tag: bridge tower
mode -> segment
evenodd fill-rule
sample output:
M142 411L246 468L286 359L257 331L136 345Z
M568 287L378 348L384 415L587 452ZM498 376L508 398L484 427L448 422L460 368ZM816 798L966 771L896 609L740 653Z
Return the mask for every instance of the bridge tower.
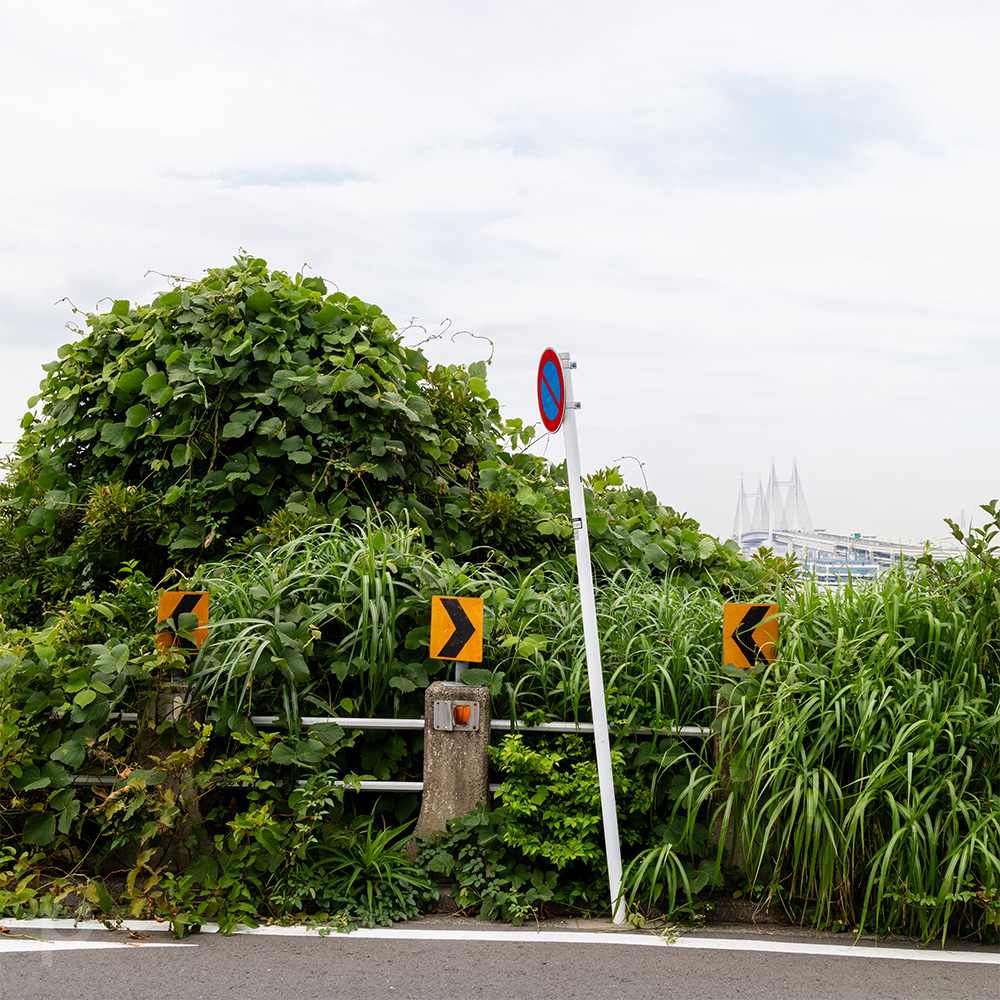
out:
M732 537L739 541L745 534L766 532L772 544L775 530L808 532L813 530L813 524L797 468L797 460L793 458L792 478L782 481L777 478L773 457L766 487L759 475L756 493L748 493L745 488L743 474L741 478ZM753 504L752 514L748 503L752 498Z

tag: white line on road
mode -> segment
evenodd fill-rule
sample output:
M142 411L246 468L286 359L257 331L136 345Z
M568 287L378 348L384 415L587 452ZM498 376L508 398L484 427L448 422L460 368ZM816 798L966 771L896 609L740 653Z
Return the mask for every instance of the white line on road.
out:
M0 954L86 950L159 947L193 947L197 945L175 942L124 941L119 942L97 941L80 941L63 939L53 940L40 940L36 938L24 938L6 934L0 936Z
M950 950L887 945L782 941L754 936L743 938L718 938L683 932L676 939L648 933L501 929L478 926L466 926L454 928L399 926L357 930L349 934L329 933L329 940L383 939L464 942L611 945L805 955L869 959L883 959L970 964L1000 965L1000 950ZM75 942L64 938L50 942L33 942L0 934L0 951L63 950L68 948L151 947L195 947L197 942L119 942L97 941ZM2 921L10 930L30 934L52 929L73 930L74 926L69 920L39 919ZM240 928L238 935L317 936L317 928L299 925L287 927ZM155 932L158 936L167 932L163 924L149 921L128 921L125 927L135 931ZM105 926L95 920L79 923L76 930L106 932ZM217 925L205 925L203 933L217 932Z
M675 947L714 950L745 951L859 958L976 964L1000 965L1000 954L966 951L950 951L939 949L898 948L883 946L847 945L831 945L816 943L783 942L735 939L681 938L676 942Z
M648 934L633 934L624 932L546 931L390 927L357 930L348 935L332 933L329 938L367 938L456 941L467 942L479 941L554 944L593 944L757 952L862 958L1000 965L1000 954L976 951L953 951L884 946L823 944L818 942L783 942L755 937L746 939L714 938L685 935L675 939ZM240 929L239 934L300 934L309 931L299 927Z

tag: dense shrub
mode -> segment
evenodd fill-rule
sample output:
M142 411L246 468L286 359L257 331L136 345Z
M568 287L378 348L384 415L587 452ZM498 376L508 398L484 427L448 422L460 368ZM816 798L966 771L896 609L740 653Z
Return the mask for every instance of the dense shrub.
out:
M107 584L125 547L152 572L172 563L191 566L285 506L360 516L365 508L413 502L432 520L452 490L467 494L479 462L495 452L498 411L484 384L485 369L431 368L420 351L405 347L379 308L328 290L322 280L268 270L263 260L240 257L231 267L209 271L203 280L165 292L146 307L119 301L107 313L86 315L87 333L61 349L30 405L42 404L39 418L27 414L8 483L3 557L8 588L14 575L45 564L53 592ZM52 564L71 572L59 579Z

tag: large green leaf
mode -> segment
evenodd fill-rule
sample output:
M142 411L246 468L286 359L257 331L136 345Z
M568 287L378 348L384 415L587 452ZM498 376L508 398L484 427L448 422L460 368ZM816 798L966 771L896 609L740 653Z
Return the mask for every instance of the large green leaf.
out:
M64 764L67 768L74 769L78 768L82 765L86 755L86 749L82 734L77 734L61 744L51 755L51 760Z
M325 746L332 746L341 740L344 736L344 732L341 726L336 723L320 723L309 727L309 735L320 742Z
M134 428L143 426L147 421L150 415L147 407L142 404L135 404L126 410L126 418L125 422L127 427Z
M127 423L104 423L101 430L101 439L113 448L121 448L125 442L125 433L127 429Z
M129 370L118 377L116 381L114 391L117 396L130 396L135 394L141 388L146 377L146 372L144 368L135 367Z
M709 536L705 536L700 540L697 551L698 557L701 561L707 559L716 552L717 544L717 540Z
M57 816L53 813L32 813L25 821L22 831L21 838L25 844L44 846L52 842L55 838Z
M230 420L224 425L220 436L224 440L229 440L241 437L246 433L248 428L246 424Z
M258 314L266 312L271 309L274 302L273 296L267 291L263 289L259 289L247 297L246 303L249 309Z
M275 764L286 765L290 765L296 763L296 756L294 750L284 743L279 742L273 748L271 754L271 759Z

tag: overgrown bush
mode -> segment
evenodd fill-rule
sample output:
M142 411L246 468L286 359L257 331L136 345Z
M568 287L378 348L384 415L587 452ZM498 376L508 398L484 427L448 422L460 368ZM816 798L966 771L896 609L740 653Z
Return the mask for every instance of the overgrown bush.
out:
M572 525L564 471L525 451L535 430L517 419L504 422L486 384L486 363L432 367L419 350L408 348L378 307L327 289L323 280L269 270L264 260L245 256L197 281L181 283L145 306L117 300L108 312L85 314L86 331L59 351L29 406L41 405L38 417L27 413L0 501L0 613L12 621L37 624L48 606L81 592L97 593L108 585L122 559L134 558L153 580L172 567L187 570L286 513L318 521L340 518L361 522L372 507L414 519L432 551L511 569L549 559L572 560ZM617 468L589 477L587 499L594 559L599 572L651 572L736 593L755 586L777 566L755 567L647 491L626 487Z
M776 662L750 672L721 691L730 705L721 733L730 758L728 776L716 769L714 788L725 795L719 821L733 833L753 882L767 895L781 900L795 917L822 926L864 927L931 937L963 932L996 936L1000 928L1000 750L1000 665L994 640L1000 592L995 572L972 558L939 571L895 572L874 586L825 591L810 585L780 605L782 629ZM969 602L970 587L980 596Z
M399 850L415 799L359 808L355 776L417 777L421 742L392 733L345 733L332 721L303 728L304 714L419 717L427 684L451 667L427 656L431 594L479 595L486 601L485 660L462 676L490 687L496 713L522 721L589 720L589 692L573 565L572 522L564 469L527 452L535 430L517 419L502 423L486 384L486 363L436 368L403 343L380 309L244 256L139 308L118 301L51 364L0 490L0 915L79 913L165 917L179 934L214 919L226 930L263 919L317 919L342 928L412 915L434 898L430 882ZM969 556L832 593L799 579L795 562L763 551L751 561L610 468L589 476L585 488L630 902L678 916L696 916L710 891L751 889L816 925L997 938L1000 882L1000 632L1000 510L993 500L985 528L962 532ZM424 858L431 871L452 877L462 906L518 923L559 905L591 911L608 906L595 771L589 743L508 740L495 753L504 782L494 807L456 821ZM733 598L777 601L782 622L776 662L733 677L720 667L722 603ZM212 593L211 638L194 661L153 644L158 582ZM672 726L715 724L725 753L713 762L708 746L661 734ZM728 862L748 869L739 888Z
M76 571L77 584L106 583L96 567L112 568L122 541L140 548L131 557L192 565L287 504L361 516L366 507L411 503L432 522L443 512L453 490L464 497L474 483L476 464L495 452L499 410L485 387L485 366L430 368L420 351L404 347L382 310L339 292L328 294L323 280L269 270L263 260L241 256L231 267L207 271L206 278L165 292L146 307L117 301L106 314L86 314L87 333L61 349L29 406L41 403L41 417L25 416L8 493L5 563L18 541L31 541L33 563L60 558ZM129 524L124 537L101 528Z

